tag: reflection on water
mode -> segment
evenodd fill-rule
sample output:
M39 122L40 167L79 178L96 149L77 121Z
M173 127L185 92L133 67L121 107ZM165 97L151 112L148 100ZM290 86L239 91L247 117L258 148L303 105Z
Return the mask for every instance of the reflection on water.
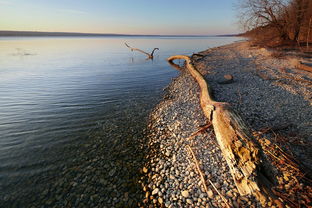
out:
M8 206L35 205L81 206L86 205L111 204L116 205L126 192L128 199L122 201L121 206L134 206L138 192L135 183L143 156L144 140L143 132L148 114L160 98L162 90L177 73L169 67L165 60L169 56L175 54L188 54L233 41L237 38L142 38L130 37L84 38L57 38L0 38L0 204ZM161 48L154 54L154 60L146 60L145 55L131 51L124 46L125 42L149 52L155 47Z

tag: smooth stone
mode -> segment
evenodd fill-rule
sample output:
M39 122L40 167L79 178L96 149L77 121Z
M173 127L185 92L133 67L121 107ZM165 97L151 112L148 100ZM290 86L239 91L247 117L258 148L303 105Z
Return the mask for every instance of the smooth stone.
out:
M233 195L231 190L227 192L226 191L226 195L231 198L233 198Z
M208 193L208 197L212 199L214 195L212 190L210 190L212 189L208 190L207 195Z
M173 155L172 160L174 163L176 160L176 155Z
M160 196L158 199L158 202L161 204L163 204L163 200Z
M189 204L193 204L193 201L190 199L186 199L186 202Z
M159 188L156 188L152 191L152 195L154 195L158 194L159 190Z
M168 157L170 156L171 152L170 151L166 151L165 155Z
M109 172L109 176L113 176L115 174L116 170L115 168L113 169Z
M234 82L234 80L233 75L227 74L225 76L224 74L224 79L223 79L217 82L220 84L229 84Z
M142 171L143 169L143 173L147 173L148 171L149 170L145 167L143 167Z
M173 180L175 179L174 175L170 175L169 178Z
M181 192L182 196L186 198L189 197L189 192L186 190L185 190Z

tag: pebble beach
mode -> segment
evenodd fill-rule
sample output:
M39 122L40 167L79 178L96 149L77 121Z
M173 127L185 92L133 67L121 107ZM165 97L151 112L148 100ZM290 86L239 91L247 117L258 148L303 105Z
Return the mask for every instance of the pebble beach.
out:
M146 163L142 170L142 188L145 194L142 206L151 207L262 207L259 202L251 196L241 196L236 188L226 162L222 155L211 127L202 132L197 131L208 123L199 104L199 96L200 90L196 82L186 70L182 70L177 78L173 79L172 83L164 90L164 97L151 114L148 126L148 147L149 153L146 157ZM219 47L200 52L200 56L193 56L193 64L205 77L212 90L213 95L217 101L228 102L242 117L254 132L259 132L268 127L275 127L286 126L280 133L288 139L284 146L294 153L295 157L311 169L312 152L310 147L312 140L312 128L311 124L312 116L311 102L312 98L311 73L296 69L293 54L287 54L283 57L274 57L273 52L267 49L252 46L250 42L239 42L232 44ZM273 134L268 133L261 136L266 137L268 143L277 142ZM228 83L224 81L224 75L232 75L233 80ZM290 187L284 187L289 181L285 180L280 183L285 189L291 193ZM275 207L275 205L268 203L266 207Z
M7 193L0 196L0 207L172 207L279 207L270 201L263 205L252 196L241 196L235 185L227 163L223 156L213 130L203 113L199 101L200 89L197 83L180 62L181 68L179 73L163 91L163 98L155 107L150 114L143 119L134 112L120 115L120 127L108 122L104 127L87 132L92 135L83 146L79 145L65 148L61 151L72 153L68 156L72 161L67 165L63 165L55 171L47 172L39 178L35 175L23 181L23 186L16 188L8 186L0 187L0 191L5 189ZM216 101L227 102L238 112L255 135L259 135L259 142L264 150L269 150L272 154L264 158L276 167L271 175L275 177L275 189L281 193L288 193L287 198L303 207L312 197L312 188L303 179L307 175L302 175L297 166L293 168L287 163L279 164L274 160L280 156L274 145L280 147L303 165L308 170L312 169L312 153L311 149L312 139L312 112L311 108L312 98L312 76L310 72L298 70L296 66L298 57L289 51L282 56L276 57L275 52L268 49L255 46L246 40L215 48L208 49L192 56L192 63L204 76ZM103 141L102 130L115 139L110 143ZM43 181L54 181L43 185ZM130 124L136 128L126 128ZM145 128L143 132L134 129L140 129ZM34 190L33 184L39 184ZM148 115L149 111L141 113ZM280 199L285 202L285 198Z

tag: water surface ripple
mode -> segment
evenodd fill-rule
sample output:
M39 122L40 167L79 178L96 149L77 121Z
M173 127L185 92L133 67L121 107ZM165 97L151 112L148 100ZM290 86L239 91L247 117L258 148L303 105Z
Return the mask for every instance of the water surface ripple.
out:
M35 206L78 207L104 205L135 206L139 193L136 183L144 154L144 130L149 112L161 97L162 90L177 73L168 66L165 58L175 54L189 54L212 47L232 42L238 38L204 37L199 38L133 37L77 38L42 37L38 38L0 38L0 207L26 207ZM124 46L124 42L147 51L157 47L161 50L156 51L154 61L147 60L143 54L132 52Z

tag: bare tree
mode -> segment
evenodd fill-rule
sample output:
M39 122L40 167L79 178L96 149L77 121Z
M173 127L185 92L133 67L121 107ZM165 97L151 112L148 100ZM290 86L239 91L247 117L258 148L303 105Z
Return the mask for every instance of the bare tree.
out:
M243 0L239 3L240 15L240 20L245 29L249 30L262 27L270 27L275 28L280 38L284 40L288 40L289 36L287 30L287 23L284 18L280 18L288 14L285 14L286 8L289 2L288 0Z
M311 26L311 23L312 17L310 17L309 22L307 35L306 42L306 46L308 50L309 48L309 38Z
M305 10L305 12L303 18L301 29L300 36L301 36L301 40L305 41L307 44L308 45L311 40L312 21L312 1L310 0L306 0L307 2L307 6Z
M291 37L292 40L299 42L300 40L300 34L304 25L306 16L307 16L309 1L311 0L292 0L287 8L286 12L288 13L287 17L285 18L288 24L289 29L289 33Z
M246 31L251 31L250 35L254 38L268 43L278 37L283 42L286 40L290 40L298 43L299 47L301 42L306 40L307 44L311 40L310 36L312 12L312 0L240 0L239 7L240 14L239 16L241 24Z

